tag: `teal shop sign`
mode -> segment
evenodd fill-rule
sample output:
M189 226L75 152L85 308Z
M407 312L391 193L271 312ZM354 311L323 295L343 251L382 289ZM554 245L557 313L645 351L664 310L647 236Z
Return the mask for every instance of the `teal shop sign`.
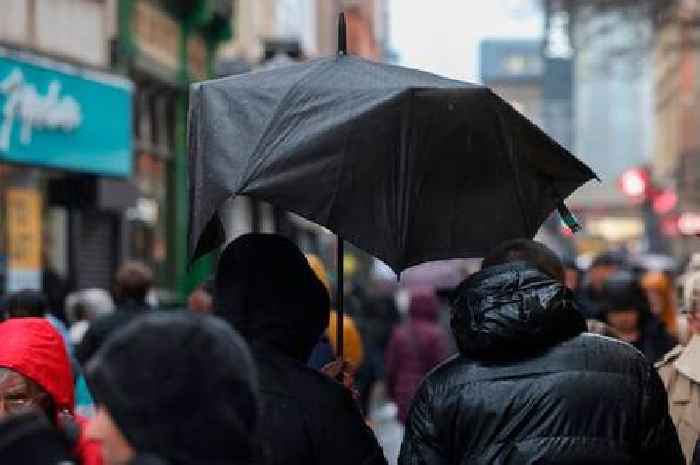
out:
M130 176L132 167L132 85L128 80L102 73L94 72L34 56L0 48L0 160L110 176Z

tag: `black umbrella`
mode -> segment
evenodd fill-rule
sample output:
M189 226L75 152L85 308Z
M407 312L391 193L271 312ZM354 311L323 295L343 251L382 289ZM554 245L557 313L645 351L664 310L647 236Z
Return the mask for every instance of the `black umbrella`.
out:
M243 194L271 203L329 228L341 237L388 263L396 272L425 261L461 257L481 257L506 238L533 237L547 216L557 207L572 227L576 224L561 201L596 174L486 87L449 79L413 69L377 63L341 53L335 57L194 84L190 94L189 139L190 218L189 227L189 250L192 260L222 244L225 235L216 210L230 197Z

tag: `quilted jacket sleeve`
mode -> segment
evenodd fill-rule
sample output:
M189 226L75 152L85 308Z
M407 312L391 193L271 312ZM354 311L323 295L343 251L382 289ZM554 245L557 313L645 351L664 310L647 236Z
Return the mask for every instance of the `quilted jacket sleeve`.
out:
M405 433L398 462L399 465L445 465L449 463L444 450L441 446L432 416L432 408L430 398L430 391L425 384L419 390L412 405L406 425Z

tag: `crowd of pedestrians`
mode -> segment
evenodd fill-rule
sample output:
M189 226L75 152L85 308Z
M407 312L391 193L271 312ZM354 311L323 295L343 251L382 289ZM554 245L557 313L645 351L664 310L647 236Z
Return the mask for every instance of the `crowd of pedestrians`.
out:
M149 303L155 278L146 264L128 261L117 270L112 290L84 289L68 295L59 313L41 292L26 290L5 295L1 301L0 344L0 463L104 465L365 464L437 464L700 463L700 292L700 272L690 269L684 276L639 267L620 252L601 253L585 271L573 260L562 260L544 245L530 240L514 240L498 246L482 261L481 268L450 290L421 285L400 289L385 283L367 288L346 286L343 361L339 357L335 287L321 258L304 254L293 242L274 234L246 234L231 242L220 254L215 275L192 291L183 310L160 310Z

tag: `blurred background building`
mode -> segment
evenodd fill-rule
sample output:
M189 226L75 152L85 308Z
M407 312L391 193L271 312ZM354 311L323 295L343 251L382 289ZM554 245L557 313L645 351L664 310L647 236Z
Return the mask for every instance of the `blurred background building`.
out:
M224 1L70 0L14 0L3 3L0 19L0 102L3 106L2 141L0 148L0 215L4 227L0 229L0 273L3 291L37 287L56 288L110 287L116 265L126 257L147 260L158 272L159 286L171 289L185 288L186 180L186 106L189 81L211 77L217 45L231 37L232 3Z

